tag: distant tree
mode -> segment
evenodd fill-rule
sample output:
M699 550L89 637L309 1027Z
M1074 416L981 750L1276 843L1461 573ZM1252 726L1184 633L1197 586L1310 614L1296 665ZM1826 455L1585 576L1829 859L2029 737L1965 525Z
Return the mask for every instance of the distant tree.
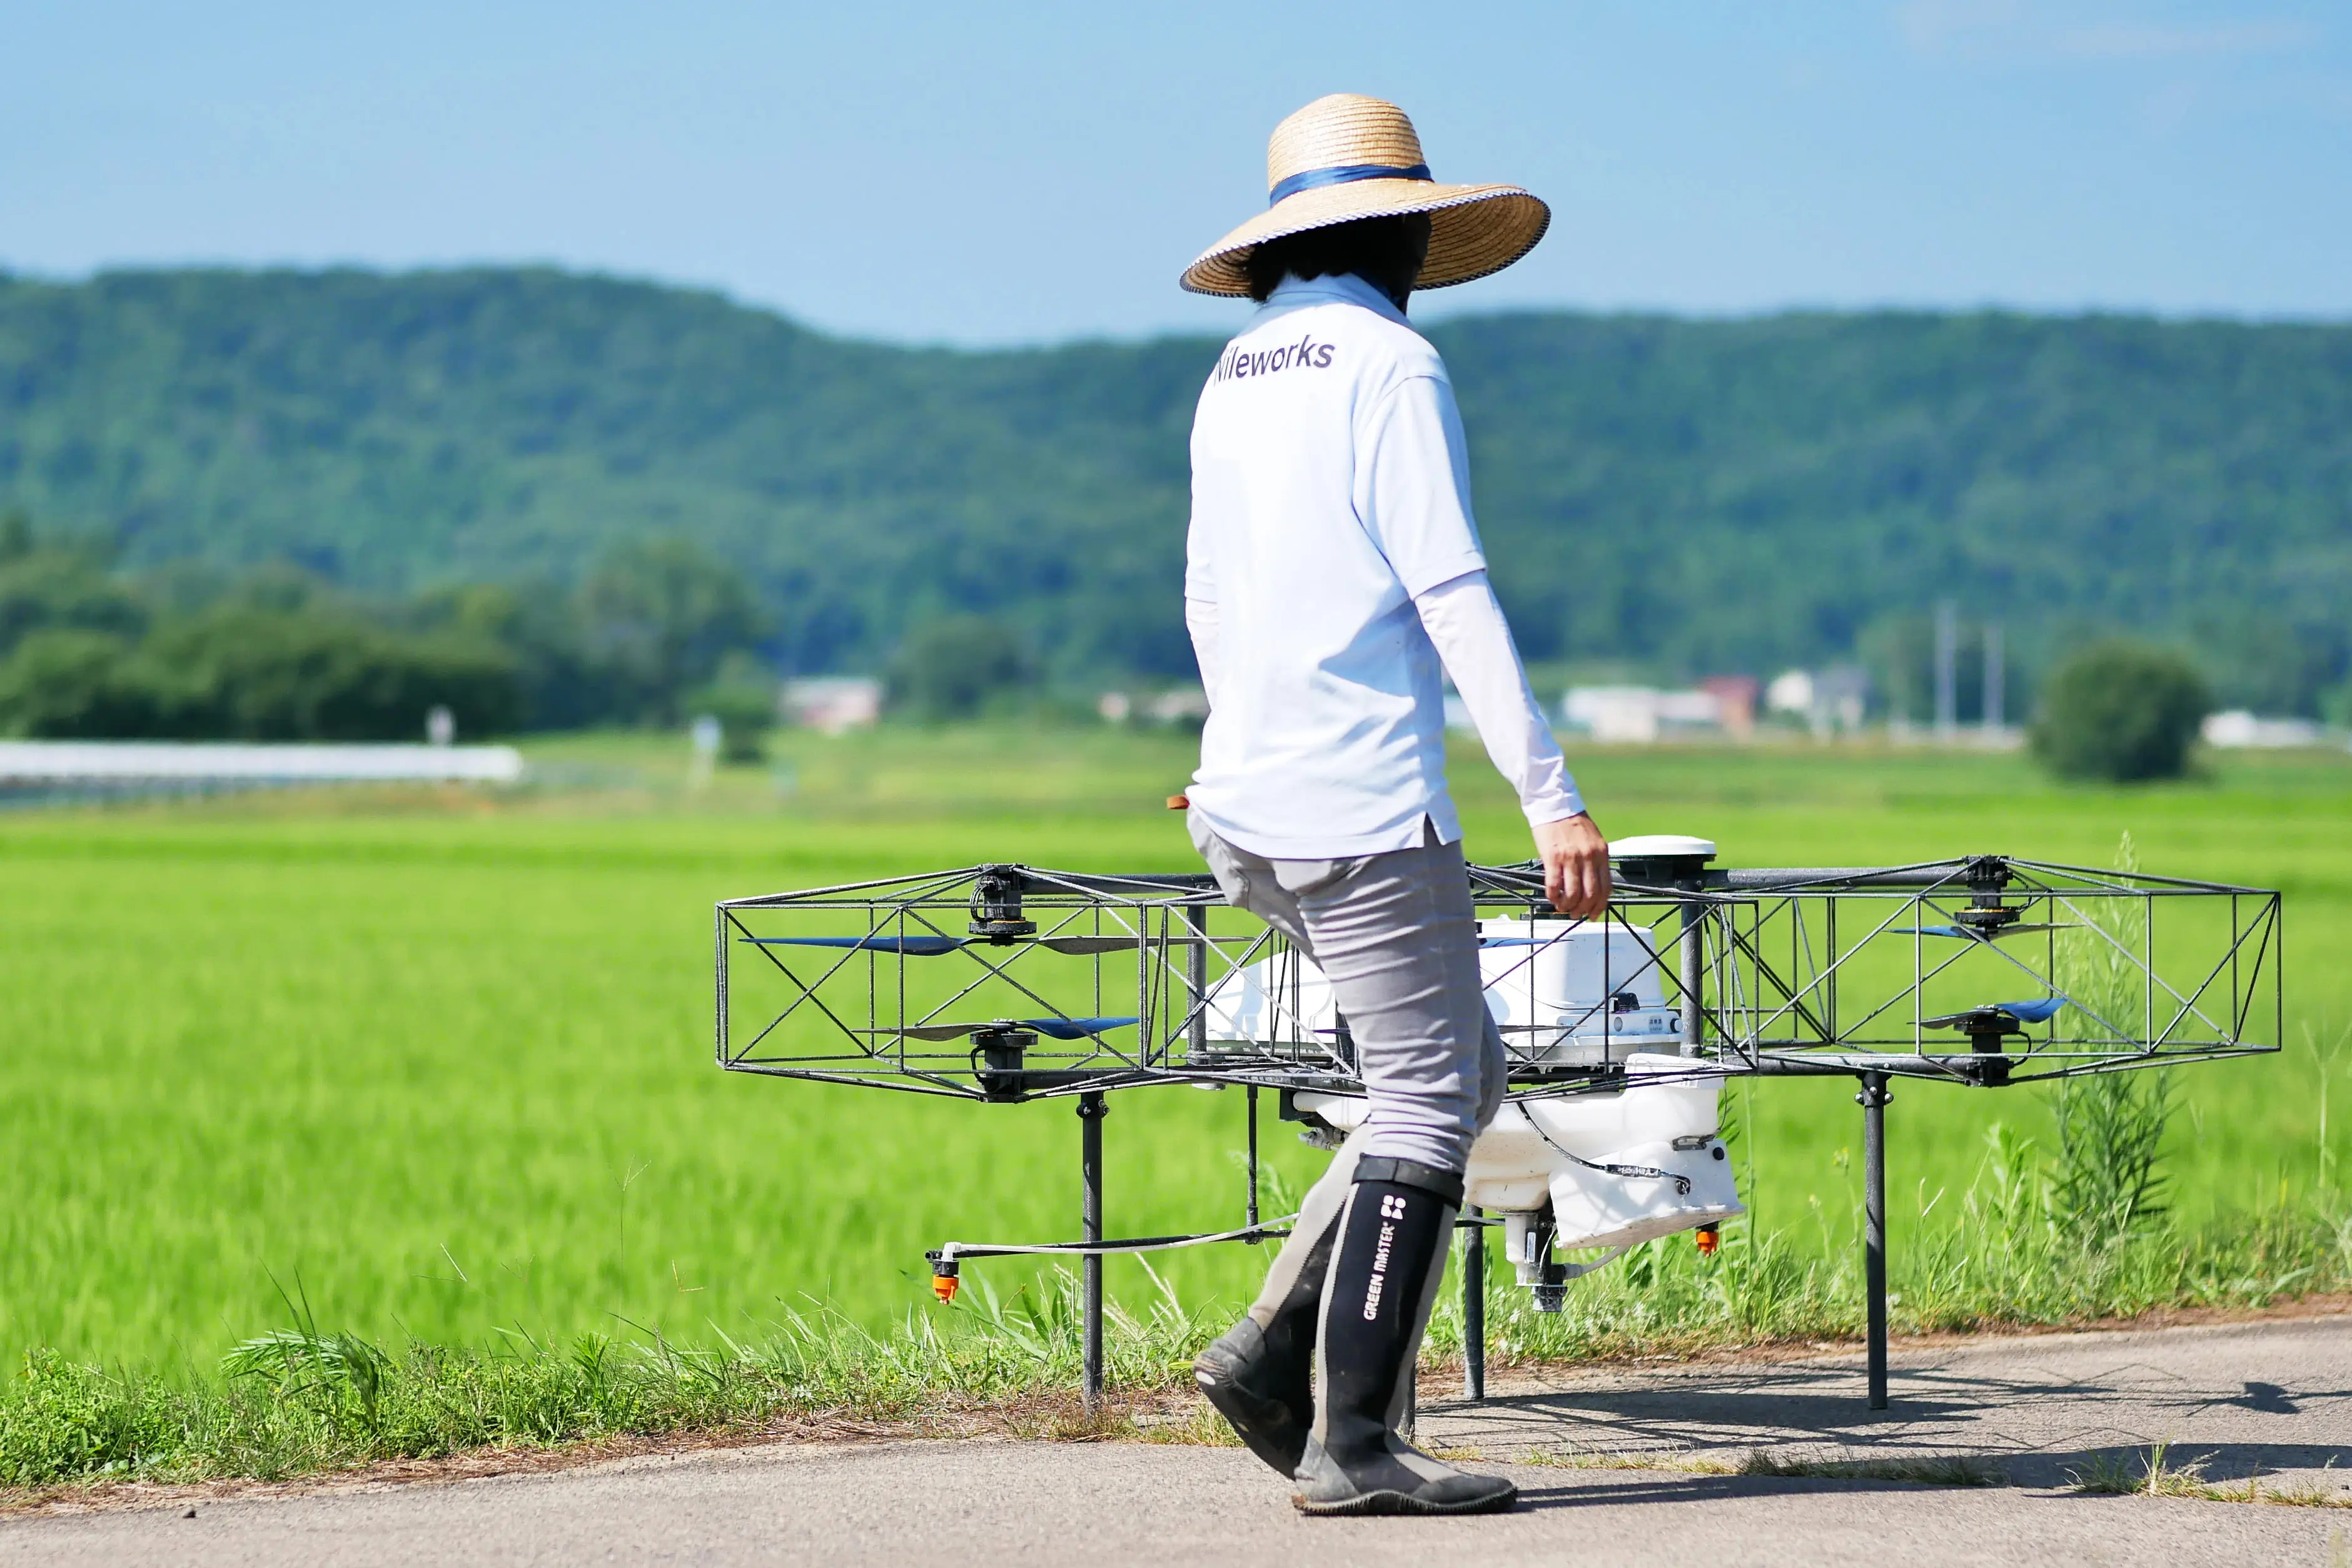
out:
M1029 685L1036 676L1025 641L1018 630L982 615L956 615L928 622L907 636L887 671L887 695L890 706L928 720L964 718L975 715L994 696Z
M2322 716L2329 723L2339 728L2352 729L2352 679L2337 685L2325 695L2322 705Z
M165 691L162 725L175 734L259 739L409 739L422 737L426 714L436 705L450 707L461 734L496 733L515 728L521 709L513 661L493 643L456 632L405 637L352 617L316 611L286 612L230 606L159 630L149 644L150 667L170 672L174 686Z
M153 666L142 660L133 645L121 635L90 630L51 628L27 633L0 665L0 727L12 734L44 738L129 738L158 734L169 702Z
M609 550L583 587L580 601L590 654L611 671L649 716L671 721L678 717L679 698L688 688L709 681L726 653L757 644L766 631L765 618L741 571L720 562L685 537L632 541Z
M261 611L292 612L316 609L332 612L342 596L332 580L304 566L292 561L276 559L240 571L226 582L213 602Z
M2086 647L2067 657L2050 675L2030 735L2033 751L2047 766L2062 776L2131 783L2176 777L2185 772L2189 750L2211 703L2209 689L2194 667L2177 653L2118 639Z
M32 546L9 529L21 517L0 522L0 653L5 653L24 636L41 628L75 628L135 638L147 625L150 611L139 595L80 552Z
M572 588L602 577L577 645L594 679L557 657L544 680L514 643L536 725L645 714L711 678L710 638L652 635L635 557L596 559L596 516L654 517L789 613L789 628L745 642L809 671L882 664L914 604L983 605L1029 629L1033 653L1069 688L1192 674L1181 611L1187 429L1221 345L1212 337L970 352L837 340L711 294L527 267L378 272L198 269L106 274L76 283L0 276L0 504L110 530L160 609L203 611L238 563L278 558L384 591L466 574L516 584L530 612L578 612ZM2053 643L2083 624L2140 624L2189 648L2228 704L2304 713L2352 673L2352 530L2346 528L2346 431L2352 431L2352 323L2201 321L2095 314L1796 311L1733 319L1516 312L1433 324L1475 448L1481 536L1524 653L1549 663L1640 657L1683 674L1859 662L1915 721L1930 716L1924 616L1940 598L1962 606L1960 716L1974 711L1976 626L1997 612L2005 625L2013 714ZM25 547L52 548L59 530L27 526Z
M2188 628L2200 666L2211 681L2216 706L2249 709L2263 715L2320 716L2327 693L2346 674L2347 635L2337 616L2310 616L2300 620L2251 604L2229 612L2198 617Z
M764 759L766 739L777 722L778 687L772 674L757 659L740 652L727 655L712 683L688 696L684 706L690 714L716 716L721 723L721 758L730 763L752 764Z
M519 585L479 583L437 588L418 596L407 608L404 622L416 630L477 639L502 649L514 664L522 728L539 730L575 728L613 718L636 716L638 695L610 665L591 656L580 609L572 595L559 585L543 580Z

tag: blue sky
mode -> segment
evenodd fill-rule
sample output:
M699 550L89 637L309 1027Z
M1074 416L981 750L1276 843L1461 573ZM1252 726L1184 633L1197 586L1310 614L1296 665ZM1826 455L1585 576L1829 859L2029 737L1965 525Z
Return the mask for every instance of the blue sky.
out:
M1264 137L1284 112L1332 89L1393 97L1414 116L1440 178L1517 181L1554 204L1551 236L1511 272L1415 303L1423 314L1536 305L1736 313L1794 306L1979 305L2341 319L2352 315L2352 6L2277 0L2220 4L1618 4L1212 6L1003 5L831 6L567 4L158 4L0 0L0 267L54 277L121 264L543 261L711 286L834 330L905 340L998 343L1231 327L1237 308L1177 292L1181 266L1262 204Z

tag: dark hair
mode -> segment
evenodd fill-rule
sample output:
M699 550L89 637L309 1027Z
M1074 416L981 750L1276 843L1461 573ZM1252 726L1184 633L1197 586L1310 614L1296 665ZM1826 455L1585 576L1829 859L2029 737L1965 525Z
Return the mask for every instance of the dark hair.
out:
M1373 217L1312 229L1266 241L1255 247L1244 260L1250 298L1263 304L1286 275L1307 279L1353 273L1401 303L1417 279L1426 256L1431 220L1426 213Z

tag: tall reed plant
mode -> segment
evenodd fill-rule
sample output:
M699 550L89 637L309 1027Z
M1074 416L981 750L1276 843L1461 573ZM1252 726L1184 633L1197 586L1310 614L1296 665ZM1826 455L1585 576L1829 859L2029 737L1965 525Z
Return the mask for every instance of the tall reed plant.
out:
M2071 1238L2094 1247L2107 1245L2141 1228L2162 1212L2161 1148L2177 1106L2176 1084L2168 1068L2108 1071L2060 1081L2055 1102L2056 1155L2052 1175L2051 1212ZM2078 928L2059 934L2056 978L2080 1022L2103 1019L2108 1032L2134 1040L2145 1031L2148 1009L2143 965L2150 957L2147 904L2137 899L2084 899ZM2126 832L2113 863L2119 873L2139 870L2135 844Z

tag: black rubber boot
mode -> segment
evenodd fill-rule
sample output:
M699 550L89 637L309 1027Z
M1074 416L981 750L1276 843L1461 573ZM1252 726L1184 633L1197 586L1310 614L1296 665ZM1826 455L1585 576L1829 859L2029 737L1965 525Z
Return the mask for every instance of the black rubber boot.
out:
M1310 1515L1456 1514L1507 1511L1517 1500L1517 1488L1506 1479L1458 1471L1413 1448L1399 1433L1423 1327L1444 1270L1446 1247L1464 1191L1459 1176L1415 1162L1370 1157L1360 1160L1327 1284L1320 1329L1318 1414L1296 1474L1295 1506Z
M1193 1373L1203 1394L1255 1454L1287 1479L1295 1475L1302 1458L1313 1420L1311 1377L1325 1279L1339 1227L1334 1221L1317 1238L1293 1238L1307 1246L1301 1266L1267 1326L1249 1315L1195 1358Z

